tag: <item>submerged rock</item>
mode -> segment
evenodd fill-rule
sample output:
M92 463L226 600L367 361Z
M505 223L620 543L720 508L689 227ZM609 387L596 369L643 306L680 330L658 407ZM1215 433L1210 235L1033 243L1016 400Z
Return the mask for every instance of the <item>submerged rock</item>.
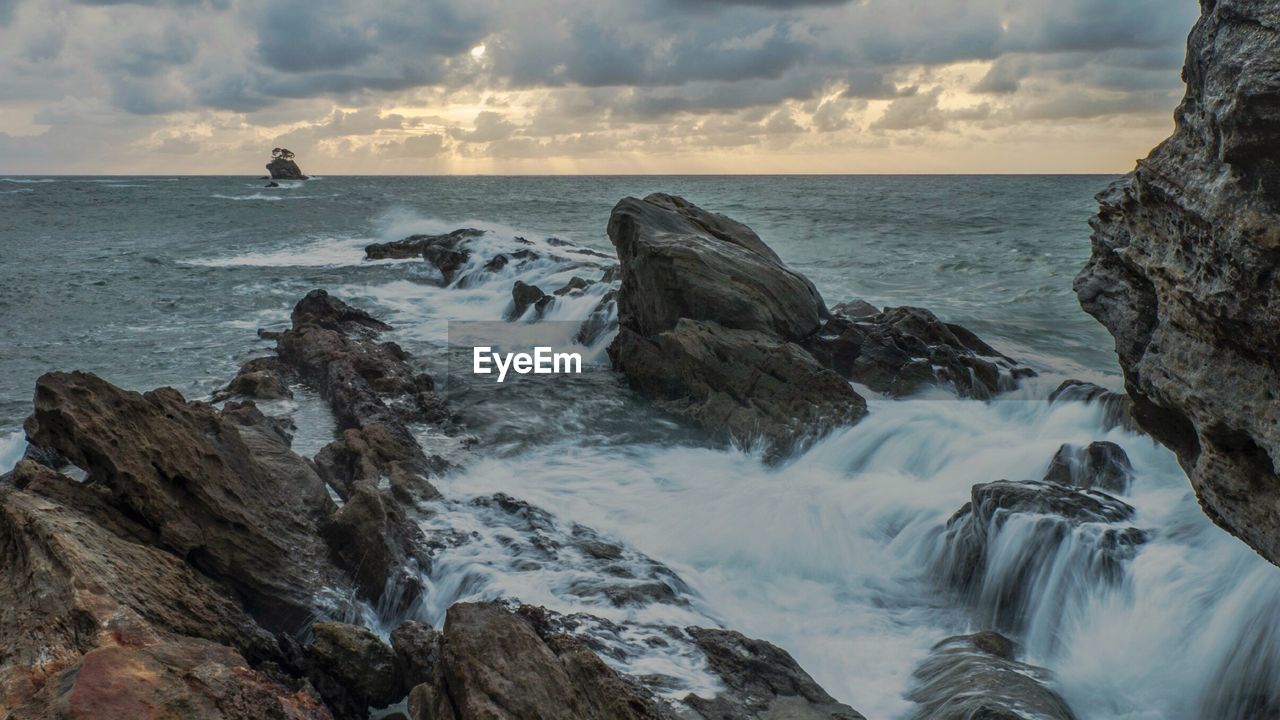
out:
M692 636L697 647L705 653L709 668L720 677L727 689L710 700L693 695L683 701L707 720L720 720L724 718L756 718L760 720L865 720L864 716L833 698L810 677L787 652L765 641L750 639L737 632L715 629L690 628L686 631Z
M1088 404L1100 404L1104 410L1103 429L1110 430L1119 427L1134 432L1142 431L1134 419L1134 401L1125 394L1113 392L1095 384L1070 378L1062 382L1049 396L1049 403L1072 402L1082 402Z
M1044 477L1044 481L1085 489L1097 489L1111 493L1126 494L1133 480L1133 469L1128 457L1122 448L1114 443L1102 441L1091 443L1083 448L1068 444L1062 445L1051 461Z
M961 593L984 621L1001 630L1021 635L1029 630L1033 617L1045 628L1053 628L1069 602L1094 589L1120 581L1124 565L1148 539L1144 531L1124 525L1133 518L1134 508L1104 493L1047 482L1015 482L1007 480L973 486L970 500L948 520L934 564L935 574Z
M805 277L788 269L751 229L726 217L705 211L680 198L656 193L642 201L627 197L615 206L607 229L621 261L621 286L616 299L620 329L608 352L614 365L636 389L654 398L666 411L689 418L715 436L746 445L762 442L774 460L841 424L855 422L866 414L865 401L840 377L820 365L795 343L814 333L828 313L820 295Z
M1280 423L1280 332L1280 284L1280 115L1280 12L1273 3L1250 0L1201 2L1203 15L1190 33L1185 67L1186 95L1175 114L1176 130L1128 175L1099 195L1100 211L1092 220L1092 256L1074 283L1081 305L1112 333L1138 425L1176 452L1207 515L1274 563L1280 563Z
M512 288L512 307L506 318L512 321L521 318L532 306L535 310L536 314L540 317L547 307L554 302L554 297L550 296L536 286L527 284L517 279Z
M912 394L927 386L940 385L951 388L961 397L987 399L1002 391L1012 389L1019 379L1035 375L1034 371L1003 355L962 326L943 322L927 309L911 307L885 308L882 312L862 300L838 306L819 332L803 343L819 362L843 376L877 391L898 397Z
M947 638L936 645L927 659L914 673L915 684L906 697L921 706L908 720L1075 720L1075 715L1062 697L1050 688L1052 677L1047 670L1019 662L1015 658L1015 645L999 633L987 631L971 635Z
M485 231L472 228L460 228L449 233L436 235L424 234L413 235L398 241L371 244L364 247L367 259L407 259L423 257L429 248L437 247L456 252L465 240L482 236Z

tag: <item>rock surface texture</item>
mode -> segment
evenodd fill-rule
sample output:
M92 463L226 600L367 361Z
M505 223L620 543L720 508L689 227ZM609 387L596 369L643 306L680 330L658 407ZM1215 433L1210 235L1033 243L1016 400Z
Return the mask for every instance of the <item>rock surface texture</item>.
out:
M297 163L292 159L276 157L265 166L272 180L304 180L309 178L300 169Z
M1176 112L1176 131L1129 174L1099 195L1100 210L1093 219L1092 256L1074 283L1081 305L1112 333L1138 424L1177 453L1208 516L1273 562L1280 563L1280 422L1280 136L1280 6L1260 0L1202 0L1202 16L1190 34L1185 66L1186 96Z

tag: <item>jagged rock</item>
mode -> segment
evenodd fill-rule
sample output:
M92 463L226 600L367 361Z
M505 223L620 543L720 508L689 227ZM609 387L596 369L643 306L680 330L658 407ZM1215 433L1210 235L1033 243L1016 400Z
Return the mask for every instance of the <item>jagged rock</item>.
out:
M748 227L722 215L710 213L678 197L656 193L641 200L626 197L613 208L607 231L617 250L622 269L619 308L622 325L645 338L673 329L680 319L711 321L730 329L755 330L789 341L798 341L816 332L828 311L814 286L803 276L787 268L770 248Z
M1082 402L1088 404L1096 403L1102 406L1104 411L1103 423L1104 429L1109 430L1119 427L1138 433L1140 429L1134 419L1134 401L1125 394L1113 392L1095 384L1070 378L1062 383L1049 395L1049 403L1070 402Z
M617 674L577 640L567 635L540 635L535 623L494 603L458 603L450 608L439 641L438 658L431 681L416 686L409 696L410 717L416 720L521 720L527 717L547 720L657 720L669 717L647 691Z
M929 310L912 307L885 308L882 312L861 300L836 306L831 317L819 332L805 341L804 346L822 364L843 376L881 392L897 397L909 395L929 385L942 385L953 389L962 397L986 399L1001 391L1013 388L1019 378L1036 374L1000 353L962 326L942 322Z
M727 329L715 323L682 319L671 330L646 338L624 325L608 351L615 367L622 372L633 386L650 397L664 410L690 419L715 436L748 446L762 440L768 457L775 459L840 425L856 422L866 414L866 403L845 380L820 365L799 346L759 332Z
M413 235L398 241L371 244L364 247L367 259L406 259L423 257L428 248L439 246L455 251L463 241L484 235L484 231L472 228L461 228L446 234L437 235L423 234Z
M308 176L304 175L295 161L291 159L281 157L277 157L270 161L266 166L272 180L303 180L308 179Z
M1280 331L1280 131L1280 8L1260 0L1220 0L1201 3L1203 15L1190 33L1185 67L1186 95L1175 114L1176 130L1128 175L1099 195L1100 210L1092 220L1092 256L1074 284L1082 306L1112 333L1138 425L1176 452L1207 515L1274 563L1280 563L1280 423Z
M541 316L549 305L554 302L554 297L546 294L538 287L517 280L514 284L512 290L512 306L507 315L507 320L516 320L523 316L530 307L534 308L537 316Z
M357 585L366 597L378 600L391 612L401 613L420 597L422 589L419 573L429 570L429 559L426 553L426 539L418 526L409 519L398 503L387 497L371 483L357 483L353 487L344 505L321 524L320 532L328 544L335 564L351 573Z
M1097 489L1110 493L1127 494L1133 479L1133 469L1128 457L1122 448L1114 443L1102 441L1091 443L1084 448L1064 443L1050 462L1043 480L1084 489Z
M391 326L375 318L368 313L331 296L321 288L311 291L297 303L291 312L291 322L295 330L309 325L330 330L354 337L370 337L382 332L392 330Z
M369 707L382 708L399 701L406 693L396 662L395 652L367 628L342 623L324 622L313 625L314 640L307 649L308 675L317 690L333 710L337 720L367 720Z
M711 700L691 695L683 701L707 720L720 720L724 718L750 718L758 720L865 720L863 715L834 699L811 678L786 651L765 641L749 639L737 632L717 629L687 628L687 632L706 656L709 668L721 678L727 689Z
M273 181L268 183L268 184L263 187L267 188L278 188L280 187L279 183Z
M584 290L594 284L593 282L577 276L574 276L563 286L553 291L552 295L556 296L575 295L581 295Z
M751 229L726 217L705 211L680 198L656 193L642 201L626 197L615 206L607 229L621 260L621 286L617 298L620 329L608 352L615 369L667 411L689 418L713 435L746 445L762 442L770 459L776 459L841 424L855 422L866 414L865 402L844 379L820 365L795 342L812 335L829 312L809 280L787 268Z
M292 453L277 427L258 411L235 405L221 415L203 403L187 403L175 389L163 388L142 394L125 391L87 373L48 373L37 380L35 411L25 426L34 443L56 449L88 473L88 480L110 489L112 504L155 533L160 544L209 576L229 584L254 610L259 622L272 630L295 631L313 614L316 593L339 579L316 532L318 521L334 509L321 480L303 459Z
M915 684L906 697L920 706L908 720L1075 720L1075 716L1063 698L1050 688L1052 677L1047 670L1019 662L1015 658L1015 645L1009 640L996 632L986 631L977 634L947 638L936 645L927 659L914 673Z
M1027 632L1033 613L1039 608L1039 622L1046 622L1047 607L1060 614L1070 594L1085 592L1120 581L1124 565L1148 538L1144 531L1123 524L1133 520L1134 508L1102 492L1081 489L1050 482L1017 482L1005 480L973 486L970 500L948 521L934 565L936 575L965 596L984 620L999 629L1016 634Z

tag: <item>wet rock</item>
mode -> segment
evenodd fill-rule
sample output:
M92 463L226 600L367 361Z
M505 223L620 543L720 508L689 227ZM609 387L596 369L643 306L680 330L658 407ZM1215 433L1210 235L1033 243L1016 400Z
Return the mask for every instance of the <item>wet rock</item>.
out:
M632 386L652 398L663 410L691 419L714 436L747 446L762 442L769 458L777 459L839 425L855 422L866 414L865 402L846 381L822 366L798 346L760 332L728 329L714 323L682 319L671 330L645 338L625 324L608 350L615 367L627 377Z
M803 276L787 268L750 228L722 215L710 213L678 197L656 193L641 200L626 197L613 208L607 231L617 250L622 269L619 308L622 325L645 338L674 329L680 319L715 322L729 329L758 331L788 341L800 341L816 331L828 312L815 287Z
M810 677L787 652L765 641L749 639L737 632L717 629L689 628L687 632L706 656L709 668L723 680L726 690L710 700L691 695L683 701L706 720L720 720L724 718L755 718L762 720L864 720L864 716L833 698Z
M1103 428L1109 430L1120 427L1133 432L1141 432L1140 428L1134 419L1134 403L1126 394L1113 392L1095 384L1073 379L1069 379L1060 384L1049 396L1049 403L1072 402L1082 402L1088 404L1099 404L1104 409Z
M1124 450L1114 443L1102 441L1091 443L1083 448L1068 444L1062 445L1051 461L1044 477L1045 481L1086 489L1098 489L1109 493L1126 494L1133 480L1133 468Z
M380 602L386 612L393 614L403 613L422 593L421 574L429 570L429 558L426 552L426 539L417 525L410 520L399 504L369 483L358 483L353 486L345 504L321 524L320 532L328 544L335 564L351 573L358 587L366 597Z
M273 158L266 166L271 180L303 180L308 179L308 176L304 175L297 164L293 159L292 153L288 157L282 156L273 156Z
M390 635L390 642L396 656L397 671L403 680L406 688L411 688L431 680L439 662L439 633L429 625L417 622L407 621L398 626Z
M1019 662L1015 659L1015 646L1010 640L995 632L987 631L972 635L949 638L938 643L925 661L914 673L915 686L906 694L908 699L921 705L909 720L1075 720L1075 716L1063 698L1050 688L1052 677L1046 670Z
M1033 376L1034 372L1000 353L962 326L944 323L927 309L911 307L885 308L882 312L861 300L837 306L819 333L805 341L804 346L820 363L845 377L883 393L898 397L909 395L929 386L938 385L951 388L962 397L986 399L1001 391L1014 388L1018 379Z
M279 183L273 181L268 183L268 184L263 187L267 188L278 188L280 187Z
M88 481L111 489L111 503L155 533L161 545L209 576L229 584L254 610L259 621L272 630L292 631L302 626L314 611L314 599L323 586L336 584L338 577L316 532L318 521L334 509L322 482L305 460L293 454L277 428L260 413L239 406L222 415L203 403L187 403L175 389L163 388L142 394L125 391L87 373L47 373L36 382L35 409L26 430L37 444L56 449L88 473Z
M593 345L601 338L617 329L617 290L610 290L603 295L575 335L575 341L580 344L589 347Z
M1280 99L1280 16L1273 3L1249 0L1202 2L1202 16L1190 33L1184 70L1187 94L1175 114L1175 131L1128 175L1099 194L1099 212L1092 220L1092 256L1074 283L1081 306L1111 331L1138 425L1176 452L1207 515L1274 563L1280 563L1280 425L1275 421L1280 415L1280 305L1280 123L1275 110Z
M579 295L594 283L578 276L574 276L563 286L553 291L552 294L556 296L575 295Z
M1134 508L1104 493L1047 482L1000 481L972 486L971 499L948 521L934 565L935 574L966 597L984 623L1019 636L1030 630L1033 617L1044 627L1053 627L1069 603L1083 594L1119 582L1125 565L1147 539L1145 531L1125 525L1134 518Z
M311 291L297 303L291 312L291 320L294 331L307 326L312 326L329 330L353 337L367 337L391 330L391 326L375 318L367 312L351 306L321 289Z
M537 316L541 317L546 308L554 302L554 298L546 294L538 287L517 280L514 284L512 290L512 306L507 316L507 320L516 320L523 316L530 307L534 308Z
M450 607L439 643L439 658L432 681L415 687L409 697L410 716L416 720L451 718L458 720L543 718L547 720L651 720L670 717L647 691L613 671L581 643L568 635L541 635L533 622L494 603L461 603Z
M293 393L288 386L285 370L276 356L253 358L242 366L236 376L226 388L214 394L212 400L217 403L235 396L264 400L277 400L291 398Z
M324 622L313 625L314 640L307 648L308 676L319 693L333 710L337 720L366 720L369 707L382 708L399 701L405 694L394 651L372 632L362 627L340 623Z
M426 501L439 498L439 494L423 480L424 476L444 471L446 464L437 458L426 458L411 436L402 427L372 422L363 428L345 430L338 439L323 448L314 458L317 471L329 486L345 501L351 497L354 486L362 483L376 486L384 477L401 502Z
M410 236L398 241L371 244L364 247L367 259L407 259L423 257L429 247L441 247L456 251L463 241L484 235L484 231L472 228L461 228L446 234L435 235L419 234Z

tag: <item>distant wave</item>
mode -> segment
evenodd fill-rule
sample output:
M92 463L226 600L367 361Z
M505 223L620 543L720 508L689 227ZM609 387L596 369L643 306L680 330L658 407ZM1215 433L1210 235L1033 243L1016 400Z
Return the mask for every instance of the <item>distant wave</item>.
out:
M16 178L7 177L3 178L0 178L0 182L3 182L19 184L39 184L60 182L60 180L51 178Z
M212 267L319 267L356 266L364 264L364 247L371 241L366 238L330 239L313 241L305 245L293 246L265 252L251 252L231 257L204 258L183 261L182 264Z
M0 191L0 195L10 194L25 193L30 193L35 191L27 188L19 188L21 189L6 190Z
M256 200L263 201L272 201L295 200L316 198L321 196L293 195L288 196L278 195L270 195L262 193L256 193L246 196L238 196L218 194L213 195L211 197L236 201L252 201Z

